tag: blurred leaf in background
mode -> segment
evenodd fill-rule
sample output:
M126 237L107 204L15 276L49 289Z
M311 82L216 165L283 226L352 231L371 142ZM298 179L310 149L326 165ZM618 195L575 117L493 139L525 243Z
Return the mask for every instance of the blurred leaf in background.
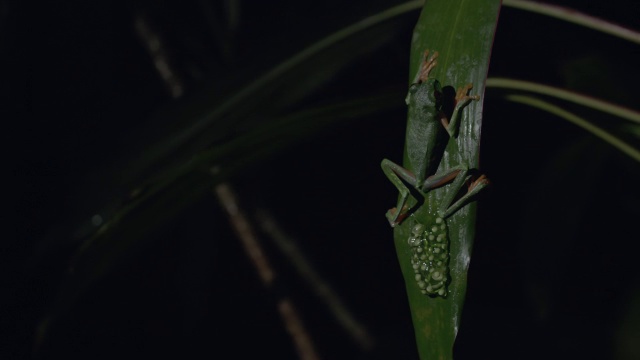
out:
M373 352L363 352L337 327L334 319L272 244L265 247L281 277L280 290L291 293L318 348L324 358L418 358L406 296L384 212L397 196L379 170L380 158L401 156L406 115L404 105L411 33L419 8L393 17L362 30L290 68L261 91L233 104L233 98L322 38L405 3L393 1L311 2L165 1L40 3L32 8L23 3L5 3L0 10L6 91L25 109L7 119L14 126L9 143L16 181L15 235L7 236L5 270L9 277L5 323L15 328L4 347L13 359L32 352L37 325L60 306L56 299L69 299L56 330L40 350L40 357L89 357L185 355L297 358L271 300L273 295L262 287L209 190L216 181L232 181L244 203L270 210L295 239L377 341ZM506 101L489 90L485 101L481 164L495 186L479 207L477 235L471 264L465 312L455 350L456 358L552 358L585 357L632 359L637 347L629 340L638 329L638 270L635 263L638 164L584 131L549 114ZM504 7L497 31L489 75L535 81L592 94L637 109L633 99L640 61L637 45L554 19ZM638 5L622 1L595 3L556 2L628 26L636 26ZM142 18L158 40L175 79L167 81L160 75L158 57L136 27ZM73 258L81 243L125 208L126 214L84 256ZM570 104L562 106L616 130L633 128ZM70 263L75 263L79 278L66 277ZM209 169L219 165L222 177L212 180ZM177 99L168 82L183 88Z

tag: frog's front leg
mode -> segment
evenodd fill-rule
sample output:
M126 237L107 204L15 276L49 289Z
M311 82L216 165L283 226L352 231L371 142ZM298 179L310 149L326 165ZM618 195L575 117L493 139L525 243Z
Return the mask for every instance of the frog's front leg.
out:
M400 194L398 202L396 207L387 211L386 216L391 226L394 227L399 224L421 204L424 199L416 199L420 201L411 208L407 208L407 200L411 192L407 185L414 189L423 196L428 192L451 182L459 177L460 168L456 168L444 173L439 173L429 177L423 182L419 184L414 174L405 168L387 159L383 159L381 166L383 171L388 178L396 187Z
M462 115L462 110L473 100L479 100L480 97L477 95L468 95L469 92L474 86L470 83L458 89L456 94L455 101L455 107L450 119L448 119L443 115L441 119L442 124L447 131L451 137L456 137L458 132L459 127L460 119Z

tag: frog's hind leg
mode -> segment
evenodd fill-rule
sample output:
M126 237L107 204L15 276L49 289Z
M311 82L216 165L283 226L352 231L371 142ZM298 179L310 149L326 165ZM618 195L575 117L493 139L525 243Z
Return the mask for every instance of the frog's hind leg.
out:
M414 188L416 185L416 178L413 173L401 166L387 159L383 159L381 166L383 171L388 178L395 186L398 190L400 194L396 207L387 211L386 216L391 226L394 227L402 222L410 213L412 209L408 209L406 204L411 191L407 186L407 184Z
M467 182L472 179L472 175L469 175L469 171L467 168L463 168L457 175L455 179L447 191L439 209L440 216L444 219L452 215L464 206L473 200L474 197L483 189L489 185L489 179L483 174L478 177L468 185L466 193L460 197L457 201L455 201L458 195Z

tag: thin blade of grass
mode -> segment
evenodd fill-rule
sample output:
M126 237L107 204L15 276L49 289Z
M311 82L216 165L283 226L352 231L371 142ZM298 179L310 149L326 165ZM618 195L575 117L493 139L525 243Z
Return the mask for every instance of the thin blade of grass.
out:
M571 91L551 86L521 80L502 78L489 78L486 82L486 87L491 87L525 91L531 92L563 100L568 101L625 119L635 123L640 124L640 112L605 101Z
M640 151L613 134L593 124L585 119L548 102L530 96L516 95L508 95L505 99L515 102L531 106L550 113L562 118L584 129L608 143L636 161L640 162Z
M640 44L640 33L631 29L626 28L608 21L591 16L577 11L573 9L553 5L530 1L516 0L504 0L503 4L510 7L533 12L552 17L586 27L594 30L603 32L635 43Z

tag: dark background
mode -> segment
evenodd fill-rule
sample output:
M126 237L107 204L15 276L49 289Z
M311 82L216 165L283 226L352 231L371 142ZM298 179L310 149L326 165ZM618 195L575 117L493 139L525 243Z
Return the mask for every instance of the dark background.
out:
M415 11L394 22L392 39L357 59L291 108L301 108L367 93L374 87L398 93L398 105L371 116L329 126L242 167L230 179L247 208L263 207L272 212L374 337L377 345L371 353L358 350L271 242L264 245L280 277L276 292L264 289L213 196L205 195L152 228L145 242L84 290L36 353L38 357L94 358L172 356L297 358L274 307L276 297L284 292L293 298L322 357L328 359L378 359L417 358L404 287L384 213L397 195L378 167L382 157L400 160L404 134L404 98L411 32L419 14ZM0 7L0 48L3 55L5 110L18 110L6 115L9 157L15 183L6 189L12 202L9 233L4 242L3 273L7 275L3 323L11 336L4 336L7 358L31 357L37 327L56 304L69 262L78 245L73 229L113 196L126 196L128 189L108 188L110 182L96 174L116 176L135 154L146 149L147 137L181 119L161 116L175 107L189 108L190 99L238 87L328 34L398 3L391 1L316 2L306 1L242 2L238 30L220 40L217 25L228 20L209 16L224 14L222 2L126 1L7 2ZM464 316L455 351L456 357L629 359L638 353L640 299L636 261L638 180L640 176L637 163L578 128L553 116L502 100L498 90L487 89L480 164L494 185L479 203L477 231ZM503 7L498 26L489 75L517 78L568 87L637 109L639 47L571 24ZM161 35L173 67L186 85L184 99L173 101L134 29L134 19L143 15ZM556 3L635 28L640 8L630 1L560 1ZM586 112L603 126L618 129L617 119Z

